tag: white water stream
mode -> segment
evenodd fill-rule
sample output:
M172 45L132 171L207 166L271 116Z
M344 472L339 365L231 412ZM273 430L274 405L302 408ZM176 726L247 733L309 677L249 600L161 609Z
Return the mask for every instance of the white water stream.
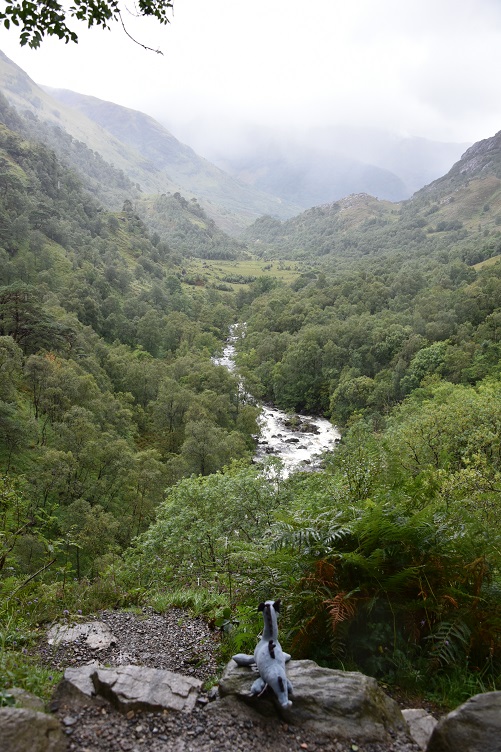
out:
M297 469L314 469L318 467L323 453L332 449L340 439L340 433L328 420L319 417L302 415L291 415L271 406L264 406L258 420L261 430L255 457L256 461L262 461L269 456L275 456L282 460L286 476ZM238 324L230 328L230 335L221 357L213 359L216 364L225 366L232 372L236 370L235 359L235 343L239 336Z

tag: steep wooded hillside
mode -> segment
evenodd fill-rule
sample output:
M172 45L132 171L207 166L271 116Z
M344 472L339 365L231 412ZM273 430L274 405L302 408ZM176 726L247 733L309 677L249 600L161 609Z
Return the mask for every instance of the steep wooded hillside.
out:
M45 145L31 141L24 122L2 98L0 104L0 364L0 458L2 493L23 494L22 514L34 519L27 535L24 524L4 516L0 550L0 572L13 558L21 572L46 564L46 540L67 542L79 576L99 571L98 558L120 549L151 520L165 487L186 474L214 472L232 459L247 457L253 446L256 409L242 403L237 379L210 359L219 348L235 315L231 296L185 285L179 256L148 231L128 200L120 212L107 212L85 189L75 172L65 167Z
M22 113L29 111L44 125L39 136L43 138L47 123L57 127L98 154L107 162L123 172L143 193L159 194L180 191L189 198L197 197L224 230L239 231L261 214L269 212L285 218L294 214L298 209L277 198L240 183L178 141L163 126L144 114L90 97L66 92L45 90L29 78L26 73L0 52L0 88L10 103ZM51 138L50 145L61 156L71 160L71 153L60 153L57 139ZM79 161L70 165L85 172L85 164Z

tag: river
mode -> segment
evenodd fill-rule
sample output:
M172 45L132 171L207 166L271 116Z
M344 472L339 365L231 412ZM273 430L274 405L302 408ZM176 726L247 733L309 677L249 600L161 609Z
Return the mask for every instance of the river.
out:
M321 417L286 413L272 406L264 405L258 420L261 429L255 456L256 461L263 461L267 457L277 457L282 461L285 475L300 469L315 469L319 467L323 453L334 448L340 440L340 432L327 420ZM225 366L231 372L236 372L235 356L236 352L235 344L239 336L239 326L235 325L230 328L230 333L221 357L213 359L216 364Z

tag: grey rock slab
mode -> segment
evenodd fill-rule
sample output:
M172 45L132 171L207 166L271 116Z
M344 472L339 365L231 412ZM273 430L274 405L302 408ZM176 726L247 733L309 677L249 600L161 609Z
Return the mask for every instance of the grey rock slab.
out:
M475 695L439 721L434 730L427 747L427 752L501 752L501 691Z
M14 687L8 689L6 692L14 698L16 706L23 708L41 712L44 712L45 708L43 700L37 696L21 688Z
M199 680L169 671L141 666L128 665L114 668L104 668L100 667L95 670L92 677L96 693L104 697L121 710L125 711L142 709L152 711L167 709L185 712L192 712L203 683Z
M109 647L115 640L114 635L106 624L98 621L71 625L61 624L52 626L48 631L47 636L48 645L58 645L62 643L67 643L80 642L92 649L104 649Z
M398 705L381 690L375 679L356 672L344 672L320 667L313 661L290 661L287 665L287 675L293 686L292 703L291 709L283 709L276 702L273 694L267 691L261 696L251 696L250 688L257 675L251 668L238 666L232 659L227 666L219 685L220 697L235 697L263 715L278 715L289 724L303 727L332 738L356 741L390 741L395 734L408 736L408 728Z
M47 714L24 708L7 707L9 708L0 708L0 752L64 752L66 748L66 739L56 718Z
M432 733L438 721L430 714L425 710L421 708L415 709L406 709L402 710L402 714L408 725L412 739L425 751L426 748Z
M88 700L94 698L96 693L92 677L100 665L97 661L93 661L81 666L66 668L63 678L56 688L52 700L52 704L57 706L62 702L76 705L88 702Z

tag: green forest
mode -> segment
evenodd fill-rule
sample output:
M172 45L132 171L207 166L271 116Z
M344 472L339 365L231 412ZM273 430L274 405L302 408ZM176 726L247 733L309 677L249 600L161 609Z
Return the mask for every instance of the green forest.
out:
M75 619L103 608L182 607L206 616L221 634L221 666L235 652L252 651L259 628L258 601L282 597L281 641L294 658L312 658L322 665L364 672L404 691L452 707L477 692L501 689L501 262L501 138L490 139L484 161L468 156L446 176L399 205L357 195L284 221L262 216L237 239L224 234L198 203L177 193L146 197L121 173L69 135L59 140L54 129L16 111L0 98L0 691L15 684L48 697L59 677L37 657L36 645L50 621ZM272 403L288 412L327 416L342 432L341 444L325 455L320 472L298 472L286 477L276 458L263 466L254 464L260 402ZM212 360L222 351L231 323L246 323L236 357L245 392L236 375ZM216 264L222 261L236 264L221 282ZM193 259L203 260L203 274L193 272Z

